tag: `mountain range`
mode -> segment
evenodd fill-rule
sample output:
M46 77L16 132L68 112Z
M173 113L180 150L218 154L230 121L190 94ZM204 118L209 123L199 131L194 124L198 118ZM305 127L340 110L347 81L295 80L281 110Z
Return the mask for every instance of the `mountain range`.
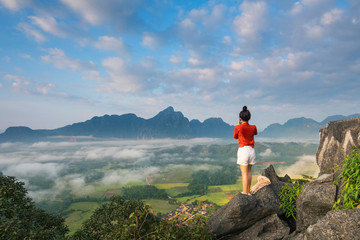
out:
M220 118L209 118L202 122L196 119L190 121L180 112L174 111L174 108L170 106L162 111L152 118L146 119L139 117L132 113L120 115L106 115L99 117L95 117L84 122L76 123L59 128L50 130L34 130L24 126L9 127L4 133L0 134L0 142L15 142L20 141L24 142L28 141L55 140L61 137L67 137L84 136L102 138L143 139L170 138L185 139L189 138L202 137L228 138L232 137L234 127L226 123ZM332 121L355 117L360 117L360 113L355 115L345 116L339 115L331 116L320 122L307 118L296 118L288 120L285 124L272 124L259 133L259 137L284 138L290 137L309 138L317 138L319 129L323 128L328 121Z
M33 130L27 127L20 126L14 127L9 127L4 133L0 134L0 142L31 141L37 141L45 139L56 140L56 137L88 136L103 138L143 139L166 138L175 138L182 139L200 137L208 137L225 138L233 135L233 127L226 123L220 118L210 118L201 123L198 119L189 121L181 112L174 111L174 107L168 107L152 118L146 119L139 117L134 114L114 115L105 115L101 117L93 117L92 119L52 130Z
M300 117L302 118L294 118L289 120L283 124L276 123L270 125L263 130L258 136L269 138L290 138L313 139L318 139L319 135L319 130L324 127L325 127L328 122L340 120L357 117L360 117L360 113L347 116L339 115L330 116L326 118L322 121L318 122L310 118Z

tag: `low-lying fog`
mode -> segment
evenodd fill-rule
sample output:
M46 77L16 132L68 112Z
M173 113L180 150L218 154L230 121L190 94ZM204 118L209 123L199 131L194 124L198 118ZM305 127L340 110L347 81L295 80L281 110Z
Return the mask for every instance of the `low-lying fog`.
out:
M80 196L91 194L96 186L124 185L134 182L145 182L145 178L173 170L188 167L193 171L203 169L219 169L219 155L212 157L210 148L194 150L194 146L205 145L209 146L213 144L226 145L233 144L235 151L231 153L223 153L230 157L225 161L236 162L236 141L225 141L217 139L201 138L202 139L180 140L165 139L161 140L113 140L101 141L93 139L89 141L65 142L40 142L31 144L23 143L6 143L0 144L0 171L5 175L14 176L25 183L31 197L35 199L54 198L63 191L67 190ZM316 175L318 171L315 161L315 155L300 155L295 163L279 169L279 172L296 175L304 174ZM257 153L258 158L264 163L269 159L276 159L280 154L265 146L262 151Z

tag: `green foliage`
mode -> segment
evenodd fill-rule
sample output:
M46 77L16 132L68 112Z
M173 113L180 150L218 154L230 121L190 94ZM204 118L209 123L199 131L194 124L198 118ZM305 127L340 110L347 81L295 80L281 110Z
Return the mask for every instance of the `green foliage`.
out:
M66 239L65 235L68 231L68 229L64 224L64 219L59 216L51 215L36 207L31 198L27 197L27 191L24 187L24 182L19 182L13 177L4 177L0 176L0 239Z
M202 240L213 239L212 235L206 231L206 222L204 218L194 219L189 227L179 223L163 220L153 215L150 206L146 205L141 201L135 200L126 200L118 196L114 196L109 203L104 204L93 213L89 220L85 221L81 229L76 232L73 236L74 240L101 239L112 239L116 240L139 239L149 239L153 240L158 239L204 239Z
M302 176L302 178L296 179L291 179L291 181L289 182L300 184L308 182L313 180L316 179L312 176L304 174L300 175Z
M191 191L191 194L195 194L206 195L210 181L209 175L209 171L201 170L192 174L192 180L189 184L187 188Z
M216 171L210 174L209 173L209 177L210 183L209 184L210 186L219 185L225 185L234 184L237 182L238 176L238 167L234 166L225 166L220 170Z
M353 209L356 207L360 207L360 170L359 165L360 167L360 147L354 146L352 153L346 156L343 164L341 172L338 179L342 182L341 185L342 188L341 193L341 197L334 203L333 209Z
M155 186L151 185L138 185L136 186L126 187L122 188L122 193L123 198L129 200L134 199L132 200L141 199L168 199L168 196L165 190L156 188Z
M294 183L289 183L283 186L279 195L280 201L280 207L284 212L286 217L291 219L296 220L296 201L301 192L302 189L305 183L309 181L315 179L311 176L303 174L301 179L293 179L292 182Z
M210 171L202 170L196 172L192 174L192 180L189 184L187 188L191 191L191 194L195 194L206 195L206 194L208 190L208 186L221 185L235 184L237 180L238 176L238 171L237 173L238 168L231 167L227 166L229 167L224 167L223 166L221 170L214 171Z
M279 195L280 199L280 207L284 212L286 217L289 218L296 220L296 202L297 198L300 194L304 183L302 184L295 184L294 186L290 186L289 184L284 185L281 189L281 191Z

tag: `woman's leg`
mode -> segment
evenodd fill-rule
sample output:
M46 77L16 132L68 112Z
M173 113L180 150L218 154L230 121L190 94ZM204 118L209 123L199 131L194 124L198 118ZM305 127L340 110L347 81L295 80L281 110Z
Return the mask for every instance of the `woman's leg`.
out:
M249 166L244 165L240 165L240 168L242 176L243 193L243 194L247 194L249 193L248 184L249 186L248 180L249 182L249 175L248 177L249 170L248 172ZM250 173L251 175L251 170Z
M249 194L251 185L252 177L252 172L251 174L252 165L248 165L248 169L246 170L248 170L248 174L247 175L248 179L247 184L248 184L247 189Z
M249 194L250 190L251 183L252 179L252 175L251 171L252 165L240 165L240 169L242 174L242 178L243 192L245 194Z

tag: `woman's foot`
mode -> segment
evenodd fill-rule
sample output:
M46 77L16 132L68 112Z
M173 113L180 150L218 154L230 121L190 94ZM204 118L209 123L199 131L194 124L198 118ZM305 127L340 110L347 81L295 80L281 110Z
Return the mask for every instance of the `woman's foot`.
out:
M252 196L252 194L250 193L246 194L242 192L240 193L244 195Z

